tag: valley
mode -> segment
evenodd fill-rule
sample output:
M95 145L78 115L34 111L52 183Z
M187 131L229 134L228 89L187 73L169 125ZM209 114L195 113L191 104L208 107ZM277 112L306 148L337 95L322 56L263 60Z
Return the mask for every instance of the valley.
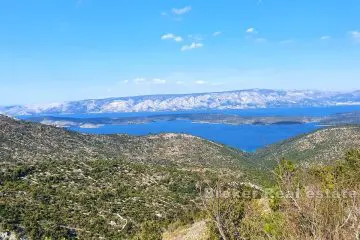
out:
M56 238L63 236L76 239L102 238L109 239L127 239L131 237L151 236L149 234L161 234L172 223L190 224L204 218L198 186L218 178L239 184L245 183L249 186L271 186L275 180L270 173L279 159L288 158L308 166L322 164L333 164L336 160L344 158L346 151L360 147L360 126L344 126L321 129L259 150L254 153L246 153L223 145L186 134L166 134L142 136L132 136L120 134L106 135L83 134L51 126L0 116L0 164L1 168L0 187L1 198L0 203L1 228L14 231L21 236L32 236L34 240L47 235Z
M360 1L272 1L268 0L192 1L50 0L34 1L0 1L0 240L360 240Z
M221 143L246 152L252 152L270 145L304 134L311 132L324 127L357 124L359 123L359 110L358 106L348 106L345 107L289 108L259 109L216 111L203 112L191 111L185 112L147 113L119 113L97 114L67 114L45 115L18 116L20 119L65 128L74 131L90 134L126 134L134 136L144 136L150 134L173 133L194 135L208 140Z

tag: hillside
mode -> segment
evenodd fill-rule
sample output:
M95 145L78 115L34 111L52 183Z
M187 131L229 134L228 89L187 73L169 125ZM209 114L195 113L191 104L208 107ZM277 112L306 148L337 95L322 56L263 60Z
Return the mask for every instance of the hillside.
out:
M125 135L97 135L83 134L64 130L60 128L22 121L15 120L11 118L0 116L0 154L2 161L11 162L25 162L29 163L37 161L50 160L63 161L67 159L72 159L84 160L105 158L108 159L126 159L133 163L158 164L185 167L235 168L249 163L245 158L243 153L234 149L193 136L182 134L169 134L151 135L140 137Z
M295 137L259 150L253 154L244 152L193 136L184 134L166 134L142 136L131 136L122 134L110 135L101 135L83 134L41 124L17 120L0 115L0 155L3 163L9 164L26 163L53 160L57 161L74 160L83 161L97 159L119 159L128 161L132 163L151 164L196 170L202 168L232 170L238 173L246 174L252 178L257 177L259 165L272 166L276 163L276 159L285 158L303 162L325 163L342 157L345 151L360 147L360 127L354 126L346 126L321 129L311 133Z
M43 239L49 235L58 240L62 237L69 239L131 239L158 239L170 224L175 222L189 225L201 221L200 203L198 185L215 177L232 182L243 182L260 183L272 176L268 172L275 164L274 159L283 157L304 163L325 163L342 158L346 150L360 147L360 127L352 126L336 127L323 129L276 144L252 154L248 154L193 136L181 134L165 134L140 137L124 135L96 135L82 134L46 125L16 120L8 117L0 116L0 232L9 231L17 232L19 236L29 236L33 239ZM150 234L155 238L147 238ZM266 171L259 170L260 166Z
M129 112L154 112L169 111L208 110L238 109L288 107L306 107L327 106L350 105L360 104L360 91L346 92L335 92L304 90L281 90L259 89L248 89L235 91L188 94L168 95L160 95L125 97L98 99L92 99L77 101L63 102L46 104L5 106L0 107L0 113L11 115L48 114L70 113L75 114L100 113Z
M340 113L329 116L319 122L322 124L325 125L345 125L360 124L360 111L354 111L352 112Z
M343 158L345 153L349 150L354 149L360 149L360 126L354 126L343 126L326 128L315 131L311 133L295 137L279 143L271 145L263 149L258 150L251 158L256 162L266 166L274 166L279 159L285 158L297 162L308 164L314 164L329 163Z
M73 160L39 162L35 164L19 164L12 166L1 163L0 188L0 231L14 231L22 235L29 236L33 239L43 239L47 236L52 236L54 240L63 237L67 239L97 239L101 238L110 239L127 239L144 231L153 231L154 226L161 232L170 222L181 221L191 221L194 214L198 212L197 191L196 184L204 177L200 173L162 166L153 165L133 164L119 159L113 160L94 159L85 162Z
M49 235L58 240L62 237L69 239L92 239L96 238L115 239L128 239L139 234L145 236L151 233L160 236L169 223L178 221L190 224L199 211L197 183L213 178L220 170L225 178L247 178L255 169L241 152L193 136L177 134L152 135L144 137L133 137L125 135L89 135L72 132L59 128L33 123L15 120L1 115L0 120L0 233L4 231L14 231L20 235L29 236L33 239L42 239Z

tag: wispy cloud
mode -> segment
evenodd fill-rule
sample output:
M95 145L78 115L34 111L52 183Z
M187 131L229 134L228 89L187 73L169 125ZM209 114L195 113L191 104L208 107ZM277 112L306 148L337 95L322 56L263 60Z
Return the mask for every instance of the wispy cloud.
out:
M251 34L257 34L258 32L255 28L251 27L252 28L248 28L246 31L246 33Z
M223 33L221 31L217 31L212 34L212 35L216 37L217 36L221 35Z
M267 39L262 37L258 37L258 33L259 33L255 28L251 27L251 28L246 29L246 39L253 41L257 43L263 43L267 42Z
M256 37L255 42L262 43L266 43L267 41L267 39L263 38L257 38Z
M176 15L182 15L187 13L191 11L192 10L191 6L187 6L183 8L174 8L172 9L172 13Z
M133 83L137 85L152 85L150 84L159 85L166 84L167 82L167 80L159 78L155 78L147 80L146 78L141 77L133 79ZM129 81L127 80L125 80L120 83L129 83Z
M146 83L146 79L144 78L136 78L132 81L137 85L138 85Z
M186 83L183 81L176 81L176 84L180 85L184 85Z
M207 83L208 82L201 80L197 80L199 81L195 81L195 84L202 85Z
M155 84L166 84L167 81L165 79L161 79L158 78L154 79L153 79L152 83Z
M120 84L128 84L129 82L129 80L124 80L120 81Z
M193 42L192 44L188 45L186 45L182 46L181 51L185 51L194 49L203 47L203 44L201 43L197 43Z
M349 32L349 33L352 38L356 43L360 43L360 31L353 31Z
M201 34L191 34L187 36L189 37L188 38L193 41L198 42L202 41L204 40L206 36Z
M177 42L182 42L183 40L181 36L178 36L174 34L170 33L169 33L167 34L166 34L162 36L161 37L162 40L173 40Z
M321 40L326 41L324 40L328 40L332 37L326 35L325 36L321 36L320 39Z

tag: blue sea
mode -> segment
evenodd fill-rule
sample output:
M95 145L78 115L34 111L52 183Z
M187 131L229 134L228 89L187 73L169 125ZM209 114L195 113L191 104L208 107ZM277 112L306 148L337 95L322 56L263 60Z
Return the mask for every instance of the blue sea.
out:
M314 123L305 124L257 125L238 125L193 123L189 121L177 120L179 121L168 121L147 123L143 124L121 125L107 125L97 128L90 128L90 129L75 127L69 128L72 130L85 133L100 134L106 134L123 133L133 135L141 135L172 132L173 133L185 133L190 134L221 143L244 151L251 152L270 144L276 143L295 136L313 131L321 127ZM301 108L256 109L236 110L214 111L208 111L205 113L213 113L236 114L243 116L314 116L318 117L331 115L331 114L355 111L360 111L360 106L340 106L336 107L323 107ZM155 112L149 113L125 113L103 114L82 114L64 115L70 117L88 118L93 117L114 117L145 116L161 114L179 114L179 112ZM194 113L194 111L180 112L181 113Z
M126 125L108 126L104 126L99 128L87 129L76 127L70 129L81 132L101 134L124 133L135 135L144 135L154 133L174 132L175 133L186 133L190 134L221 143L246 151L254 151L258 148L301 134L320 128L314 124L279 125L237 125L215 124L206 124L192 123L189 121L165 121L163 122L155 122L143 124Z

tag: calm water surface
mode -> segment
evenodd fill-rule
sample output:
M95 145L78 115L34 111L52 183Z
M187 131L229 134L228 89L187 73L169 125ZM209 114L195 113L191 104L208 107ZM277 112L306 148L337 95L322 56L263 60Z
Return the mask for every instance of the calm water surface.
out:
M162 133L166 132L181 133L185 133L190 134L221 143L246 151L254 151L258 148L301 134L309 132L319 128L314 124L275 125L237 125L215 124L208 124L192 123L189 121L173 121L169 122L156 122L143 124L129 125L106 125L99 128L87 129L75 127L69 129L86 133L104 134L123 133L134 135L144 135L152 133Z
M124 133L134 135L141 135L170 132L177 133L185 133L190 134L221 143L246 151L254 151L269 144L275 143L295 136L313 131L320 127L313 123L307 124L271 125L237 125L192 123L189 121L179 121L169 121L155 122L143 124L127 125L117 125L119 126L107 125L98 128L88 129L76 127L69 128L72 130L86 133L101 134L105 134ZM339 113L354 111L360 111L360 106L339 106L335 107L322 107L300 108L285 108L263 109L230 110L218 111L208 111L205 113L214 113L235 114L243 116L312 116L319 117ZM186 111L182 112L120 113L92 114L82 114L60 115L61 116L85 118L98 117L107 117L112 118L119 117L142 116L148 116L162 114L197 113L202 111Z

